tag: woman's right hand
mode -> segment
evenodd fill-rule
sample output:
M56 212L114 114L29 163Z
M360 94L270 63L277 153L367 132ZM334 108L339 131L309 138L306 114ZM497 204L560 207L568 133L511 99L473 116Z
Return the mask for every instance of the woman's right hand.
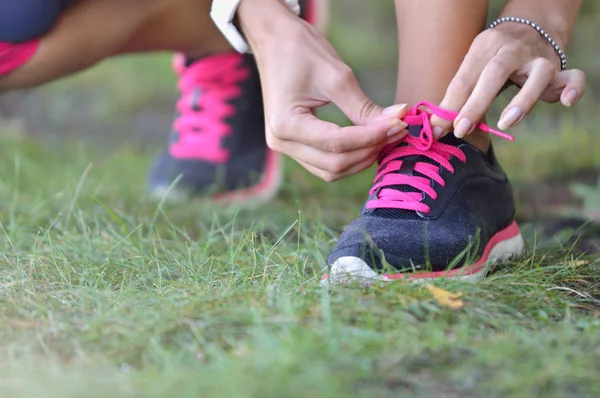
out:
M238 11L240 24L257 60L262 82L266 122L266 137L269 147L292 157L312 173L327 181L333 181L361 171L371 166L376 160L383 146L390 142L400 140L406 133L406 124L399 119L406 114L407 105L398 105L384 109L376 105L365 95L351 69L344 63L330 44L317 29L293 14L278 0L243 0ZM330 103L335 104L356 126L340 127L332 123L319 120L315 115L316 109Z

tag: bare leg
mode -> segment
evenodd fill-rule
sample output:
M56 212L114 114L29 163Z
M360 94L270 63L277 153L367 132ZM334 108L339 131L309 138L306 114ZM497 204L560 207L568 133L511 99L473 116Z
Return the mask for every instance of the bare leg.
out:
M395 0L397 13L399 36L399 71L396 102L413 104L424 99L436 104L442 100L448 86L458 69L474 39L484 28L488 7L488 1L480 0L430 0L426 1L410 0ZM489 146L489 137L485 134L478 132L467 137L468 142L485 151Z
M210 0L83 0L64 13L56 27L42 39L39 49L32 59L22 67L7 75L0 78L0 91L35 86L82 70L110 56L127 52L152 51L174 51L183 52L191 56L223 51L231 48L209 18Z

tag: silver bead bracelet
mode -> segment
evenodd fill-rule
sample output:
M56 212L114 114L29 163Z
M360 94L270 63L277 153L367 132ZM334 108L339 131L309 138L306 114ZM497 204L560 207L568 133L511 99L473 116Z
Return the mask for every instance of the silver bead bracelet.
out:
M502 23L509 22L513 22L525 24L530 26L536 30L547 40L557 53L559 55L561 62L561 71L565 71L567 68L567 62L565 54L559 46L549 34L537 24L527 19L516 17L501 17L492 22L489 26L490 29L493 29Z

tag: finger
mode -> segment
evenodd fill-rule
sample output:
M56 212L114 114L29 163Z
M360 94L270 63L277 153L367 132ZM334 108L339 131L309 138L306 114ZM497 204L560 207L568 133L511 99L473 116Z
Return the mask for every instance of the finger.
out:
M519 92L505 109L502 114L498 123L499 130L506 130L518 124L533 108L544 92L548 87L556 73L554 65L548 60L544 58L539 58L531 62L531 67L529 76Z
M320 169L300 160L295 160L311 173L316 176L328 182L333 182L341 179L358 173L372 166L377 160L377 154L371 157L363 160L344 172L337 174L333 173Z
M355 125L364 125L386 116L395 116L400 118L406 115L408 108L406 104L402 104L390 107L385 109L373 103L364 92L354 74L350 68L346 66L344 69L336 74L337 78L332 80L329 84L325 93L334 105L335 104Z
M326 172L336 175L343 174L368 158L376 158L383 148L384 144L368 148L364 148L351 152L341 154L325 152L316 148L294 142L288 141L283 143L280 152L288 155L297 160Z
M561 88L560 100L563 105L567 107L571 107L577 103L585 93L586 77L584 71L573 69L559 73L557 77L557 87Z
M400 119L407 115L408 111L408 104L397 104L383 109L381 115L373 118L370 122L387 119L394 118Z
M481 56L478 52L470 50L460 67L457 73L450 83L443 99L440 103L441 108L454 111L459 111L467 101L474 88L481 73L485 65L481 60ZM452 121L444 120L435 115L431 118L431 122L434 127L434 136L438 139L453 129L453 125Z
M372 147L386 142L389 138L400 135L408 125L396 118L388 119L383 119L361 126L340 127L333 123L320 120L308 112L307 113L287 118L287 123L281 126L271 125L271 130L276 137L281 140L299 142L312 147L317 148L325 152L342 153L354 151L358 149Z
M560 100L567 107L572 106L582 97L585 92L586 78L585 73L580 70L574 69L556 73L552 81L540 98L545 102L554 103Z
M473 91L464 105L454 123L454 133L457 137L461 138L469 134L473 131L480 120L482 120L492 103L502 89L509 78L521 65L521 61L516 53L509 51L500 51L484 68Z

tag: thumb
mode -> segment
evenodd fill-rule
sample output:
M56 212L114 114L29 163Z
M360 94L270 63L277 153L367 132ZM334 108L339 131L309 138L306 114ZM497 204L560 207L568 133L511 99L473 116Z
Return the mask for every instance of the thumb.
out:
M366 125L384 119L396 118L400 119L406 115L408 110L407 104L400 104L385 108L373 103L364 92L353 73L346 80L345 84L337 85L329 95L330 100L334 104L356 125Z

